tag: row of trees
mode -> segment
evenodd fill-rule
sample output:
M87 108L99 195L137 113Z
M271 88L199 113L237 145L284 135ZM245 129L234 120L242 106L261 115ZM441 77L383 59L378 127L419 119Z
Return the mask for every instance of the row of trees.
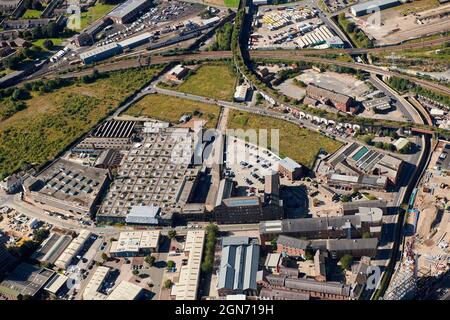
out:
M345 13L342 13L338 15L338 22L339 24L344 30L350 36L357 46L362 47L369 48L373 48L374 44L373 40L369 39L365 33L353 22L352 21L348 21L345 17Z
M407 79L397 77L393 77L389 78L388 83L391 87L400 92L412 91L418 94L431 99L438 102L446 105L450 105L450 96L441 94L424 88L412 82Z
M215 36L215 40L213 44L211 45L210 50L215 51L226 51L231 50L231 41L234 28L232 22L228 22L219 28L218 28Z
M48 25L42 26L37 26L30 30L20 31L18 36L26 40L31 41L39 39L52 38L69 37L73 35L75 32L62 25L58 25L56 22L52 21L47 24Z
M207 232L205 248L204 254L204 258L201 267L203 273L211 272L213 268L214 262L215 245L217 237L218 232L218 228L216 224L211 224L207 226L206 231Z

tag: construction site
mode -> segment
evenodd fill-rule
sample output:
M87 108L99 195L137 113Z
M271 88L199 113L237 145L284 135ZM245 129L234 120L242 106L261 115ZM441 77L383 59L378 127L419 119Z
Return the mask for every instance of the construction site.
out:
M419 297L424 298L432 290L435 283L449 271L449 252L448 248L450 240L449 205L450 172L448 164L443 168L437 169L436 165L450 149L450 145L442 141L437 143L428 166L417 189L414 190L410 203L410 208L407 213L404 231L405 235L403 257L391 282L390 286L385 295L385 299L390 300L411 299Z
M359 17L350 18L371 38L375 39L377 45L387 45L400 43L404 41L434 34L439 33L450 28L450 21L448 18L450 11L450 4L441 4L437 1L425 0L402 4L398 6L381 11L378 15L374 14L369 14Z

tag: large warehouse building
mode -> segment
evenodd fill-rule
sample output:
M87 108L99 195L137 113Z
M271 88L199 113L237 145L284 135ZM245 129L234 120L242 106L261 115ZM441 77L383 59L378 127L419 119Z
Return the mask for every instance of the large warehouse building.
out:
M355 5L351 7L351 13L355 16L361 16L378 11L379 11L402 4L401 3L401 1L395 0L372 0L374 1L369 1Z
M153 2L149 0L128 0L111 11L108 15L112 20L116 23L122 24L127 23L137 16L141 12L149 7Z

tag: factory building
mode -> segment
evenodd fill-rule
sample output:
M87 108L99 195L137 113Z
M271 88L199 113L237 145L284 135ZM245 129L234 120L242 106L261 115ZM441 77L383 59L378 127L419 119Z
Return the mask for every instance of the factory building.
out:
M125 218L125 222L128 224L134 224L157 225L159 222L161 208L157 206L151 205L149 206L133 206L130 211Z
M307 299L307 295L312 299L337 300L346 300L351 298L351 286L336 282L322 282L310 279L298 278L290 278L284 275L268 275L262 283L265 290L265 295L273 296L273 290L280 290L280 292L285 292L287 298L288 297L293 294L303 294L303 300ZM290 291L290 295L286 293Z
M258 222L267 220L280 219L283 217L283 206L278 202L265 203L259 196L248 196L246 197L232 197L224 199L214 209L213 218L217 223L222 224L258 223Z
M363 256L375 257L377 253L378 239L376 238L350 239L336 239L314 240L304 240L282 235L280 235L277 240L277 252L285 254L289 256L296 257L304 256L307 250L315 250L328 251L331 257L339 259L346 254L350 254L355 258L359 258Z
M109 181L109 173L107 170L84 166L62 159L60 159L49 166L36 177L31 178L24 182L24 196L25 200L45 210L54 211L67 215L79 214L80 215L90 215L94 213L94 209L99 200L100 196L105 189Z
M55 272L51 270L26 263L22 263L14 269L13 272L6 276L4 280L0 284L0 296L4 296L10 299L16 300L26 296L35 297L46 284Z
M123 48L116 43L117 42L113 42L108 44L107 44L87 51L80 54L80 58L85 64L89 64L100 61L106 59L107 59L117 54L122 53Z
M121 232L118 240L111 243L110 254L113 257L127 257L142 256L157 252L159 248L160 234L160 230L152 230L150 231L139 231Z
M186 77L189 72L189 69L180 64L178 65L177 65L169 71L167 75L167 79L171 81L180 81L185 77Z
M354 189L375 190L386 190L388 180L386 176L361 175L357 176L346 175L338 174L331 174L326 177L326 183L329 187L338 188L342 188L349 191Z
M271 221L264 221L260 223L260 235L262 244L266 244L280 235L285 235L299 238L303 237L309 239L315 239L350 238L361 238L363 233L370 232L372 236L379 237L381 219L377 219L376 217L370 218L368 216L350 215L351 216L333 217L303 218L299 219L290 219Z
M132 140L134 136L134 129L137 122L131 121L112 120L104 122L90 133L90 135L81 141L74 149L74 151L83 152L91 152L100 149L108 149L125 150L130 148L132 144Z
M302 175L302 166L290 158L288 157L284 157L286 158L280 160L278 164L278 170L280 174L286 177L290 180L292 181L300 179Z
M205 230L191 230L187 232L183 253L187 258L187 264L182 266L181 267L179 280L173 288L173 294L176 300L196 300L200 279L200 270L204 244L206 234Z
M326 39L326 43L329 48L336 48L343 49L345 46L344 42L337 36L333 36L333 37Z
M259 245L255 244L250 237L224 237L222 240L222 251L217 289L220 296L225 296L231 294L238 294L255 295L257 290L256 279L259 263L260 250Z
M248 89L249 89L248 85L244 83L236 87L236 89L234 95L234 100L237 102L245 102L247 99Z
M42 263L47 263L54 264L58 258L64 251L72 241L72 237L68 235L62 235L55 233L51 233L47 239L42 243L38 249L31 257Z
M306 87L306 95L313 99L319 100L323 103L331 102L335 108L341 111L345 112L349 112L353 113L357 111L356 107L354 107L354 101L352 97L342 94L311 84Z
M351 14L357 17L358 16L362 16L367 14L372 13L396 6L400 5L403 2L396 0L371 0L373 1L369 1L355 5L350 8Z
M383 154L377 151L368 148L357 143L351 143L342 148L327 159L327 163L333 170L335 174L329 174L327 178L329 185L340 186L347 188L356 187L374 189L381 189L386 188L388 184L395 185L403 167L403 162L402 160L387 154Z
M139 35L134 36L119 42L118 43L118 44L123 50L135 48L136 47L147 43L153 38L153 34L149 32L146 32Z
M85 244L87 240L91 237L91 233L86 230L82 230L77 237L72 240L72 241L55 262L55 266L61 269L66 269L70 264L72 260L81 250Z
M132 20L145 10L151 6L152 2L151 0L128 0L121 4L111 11L107 16L112 19L115 23L122 24L130 22Z

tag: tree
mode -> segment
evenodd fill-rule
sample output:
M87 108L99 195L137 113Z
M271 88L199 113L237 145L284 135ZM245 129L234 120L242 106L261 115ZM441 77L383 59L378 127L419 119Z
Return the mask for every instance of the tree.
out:
M49 230L45 229L40 229L36 231L33 236L34 241L40 243L47 238L49 234Z
M170 289L172 287L173 283L170 279L166 279L164 282L164 288L166 289Z
M341 268L346 270L350 270L351 266L353 263L353 257L351 255L347 254L340 258L340 260Z
M167 270L170 270L175 267L175 262L171 260L170 259L167 263Z
M362 234L362 238L367 239L367 238L371 238L371 236L370 232L367 231Z
M156 260L154 256L150 255L145 258L145 262L150 266L153 266L155 261Z
M107 261L108 260L108 256L104 251L101 255L101 258L104 260L102 261Z
M132 273L134 275L138 275L139 273L139 271L137 270L133 270Z
M168 235L169 239L173 239L176 235L177 234L176 231L177 230L171 229L168 231Z
M275 239L272 239L271 244L274 249L276 249L277 245L277 238L273 238Z
M52 40L48 39L46 39L43 43L44 48L48 50L51 50L53 48L54 44Z
M314 260L314 256L315 252L310 249L307 249L305 252L304 258L307 260Z

